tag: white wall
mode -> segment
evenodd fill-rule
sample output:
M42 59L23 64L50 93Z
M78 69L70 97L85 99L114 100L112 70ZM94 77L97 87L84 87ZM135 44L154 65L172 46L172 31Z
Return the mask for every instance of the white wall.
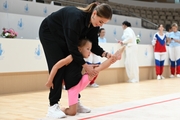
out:
M43 8L47 6L49 7L48 11L54 12L52 11L55 10L56 10L60 8L60 7L44 4L42 4L31 2L21 1L17 1L16 0L17 4L15 4L14 0L1 0L0 3L2 6L7 1L9 5L8 9L6 11L4 8L0 8L2 12L0 12L0 32L4 27L7 28L13 28L17 33L18 31L18 37L16 38L33 39L38 39L38 35L39 27L42 21L46 16L47 15L51 13L49 12L44 16L35 16L38 15L44 15L43 12ZM157 30L142 29L141 26L141 19L137 18L129 17L125 16L113 15L112 20L107 24L103 26L106 30L106 37L108 42L114 43L116 42L114 39L114 38L121 39L122 33L123 32L121 27L122 23L124 20L128 20L132 25L132 27L136 34L137 36L138 34L141 36L141 40L140 44L151 44L151 40L153 35L156 31ZM24 12L24 6L28 5L27 4L28 3L29 8L29 12L28 13ZM16 11L16 12L20 14L15 14L12 12ZM34 8L37 7L38 9L38 11ZM32 15L33 13L33 17Z
M136 27L141 28L142 27L141 23L141 19L139 18L134 17L130 17L126 16L118 15L113 14L111 21L108 22L108 24L120 26L122 25L123 21L125 21L125 20L130 22L133 27Z
M121 40L121 37L123 33L123 30L121 26L111 25L104 25L103 28L105 28L106 32L105 38L108 40L106 41L110 43L114 43L118 42L114 40L116 39L114 38L119 39ZM140 35L141 42L139 43L142 44L151 44L152 39L153 35L158 31L154 30L140 28L136 28L132 27L132 28L134 31L136 35Z
M58 10L62 8L62 6L58 6L47 4L37 3L35 2L15 0L0 0L0 6L3 6L1 7L0 8L0 12L11 13L20 14L29 15L36 16L40 16L44 17L52 13L53 12Z
M44 52L41 45L39 40L32 40L24 39L26 40L18 39L10 39L0 38L0 73L15 72L21 72L40 71L47 71L47 66L45 57ZM138 45L138 54L137 52L138 58L138 62L140 67L145 66L145 67L150 66L154 66L154 58L153 49L152 45ZM121 44L113 43L103 43L99 45L105 50L113 54L117 50L122 47L119 45ZM110 68L115 68L124 67L124 55L123 55L121 60L111 65ZM168 55L166 52L166 56L165 65L168 65ZM103 58L102 60L101 58L101 62L105 60L107 58Z
M18 37L16 38L33 39L38 39L39 34L38 36L39 27L44 17L31 16L27 15L16 14L6 13L0 13L1 18L0 19L0 30L2 30L2 28L12 28L18 33ZM116 42L114 39L114 38L121 39L122 33L123 32L122 29L121 25L124 20L126 20L126 18L124 18L121 16L115 23L114 21L114 25L106 24L102 26L106 29L106 35L107 41L112 43ZM134 22L131 22L133 26L133 23L135 27L131 27L133 28L137 36L138 34L140 35L142 40L141 43L142 44L150 44L153 34L157 31L153 30L138 28L137 26L136 23L137 22L140 24L140 21L136 21L134 18ZM133 17L132 19L127 19L133 21Z
M11 13L23 15L28 15L32 16L45 17L52 13L53 12L58 10L64 7L62 6L58 6L47 4L38 3L34 2L23 1L13 0L0 0L0 5L4 7L2 7L0 8L0 12L5 13ZM124 20L127 20L132 23L132 26L137 27L141 27L141 19L139 18L129 17L125 16L113 15L112 20L107 24L121 25Z

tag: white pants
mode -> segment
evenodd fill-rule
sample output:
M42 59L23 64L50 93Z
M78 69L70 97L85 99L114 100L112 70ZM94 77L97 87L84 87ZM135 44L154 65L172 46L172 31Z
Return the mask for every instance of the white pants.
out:
M132 45L134 46L126 46L125 53L125 57L126 55L125 60L125 66L127 75L129 79L129 82L134 81L139 82L139 68L137 54L138 50L137 45Z
M156 75L162 75L163 71L164 65L166 54L166 52L156 52L154 53L155 59L156 71Z
M180 46L175 46L177 47L169 47L169 54L171 69L171 73L172 75L179 74L180 74Z

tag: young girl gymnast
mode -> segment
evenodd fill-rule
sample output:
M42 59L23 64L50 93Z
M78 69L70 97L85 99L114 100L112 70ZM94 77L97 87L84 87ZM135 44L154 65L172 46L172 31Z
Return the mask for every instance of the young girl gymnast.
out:
M74 86L67 90L68 92L68 94L69 108L66 108L63 110L66 115L68 115L72 116L76 115L77 111L78 95L82 90L86 88L93 78L86 73L82 76L82 77L78 84ZM54 88L53 83L53 79L55 75L59 68L69 65L73 60L73 59L72 55L70 55L63 59L62 59L56 63L53 67L51 72L50 73L48 80L46 84L46 86L53 89ZM81 53L84 58L86 58L90 55L91 51L92 44L88 39L84 39L80 41L78 47L79 52ZM95 67L94 69L99 72L109 67L112 63L112 57L110 57L110 58L106 60L101 64L98 66L93 66ZM124 50L125 47L122 47L122 49L120 49L114 54L117 61L121 59L121 55ZM64 80L65 82L65 86L66 84L66 80Z

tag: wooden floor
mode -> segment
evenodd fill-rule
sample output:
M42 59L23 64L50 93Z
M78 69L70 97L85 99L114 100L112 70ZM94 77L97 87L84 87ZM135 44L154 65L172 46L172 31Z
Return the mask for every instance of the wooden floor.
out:
M81 93L82 97L81 100L82 104L91 108L96 108L100 107L113 105L138 100L149 98L166 95L176 93L180 93L180 79L176 78L172 78L174 79L156 80L148 80L138 83L124 83L109 85L100 86L99 88L87 88ZM46 91L19 94L7 95L0 96L0 120L33 120L45 117L48 107L48 90ZM67 107L68 104L67 99L67 94L65 90L63 90L63 93L62 98L60 103L62 107Z

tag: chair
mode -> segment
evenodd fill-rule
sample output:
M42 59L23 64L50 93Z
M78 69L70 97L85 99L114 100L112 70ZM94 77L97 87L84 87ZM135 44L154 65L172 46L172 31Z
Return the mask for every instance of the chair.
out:
M175 15L174 20L180 21L180 16L176 16Z
M159 16L158 15L154 15L153 18L154 19L158 20L159 18Z
M158 12L154 10L153 12L152 10L152 14L155 15L159 15L159 13Z
M166 26L168 24L172 24L171 21L167 20L165 22Z
M166 12L167 10L167 8L162 8L161 11Z
M157 19L153 19L153 23L158 24L158 20Z
M165 14L167 16L169 16L173 14L169 11L166 11Z
M142 19L143 18L146 18L147 17L146 14L141 14Z
M173 20L173 16L172 15L170 16L165 17L168 18L166 19L172 21Z
M152 15L152 11L148 10L146 11L147 15Z
M165 15L165 12L163 11L159 11L159 16Z
M166 22L164 20L160 20L159 19L158 24L164 24Z
M166 16L163 15L161 16L160 17L161 20L166 20Z

